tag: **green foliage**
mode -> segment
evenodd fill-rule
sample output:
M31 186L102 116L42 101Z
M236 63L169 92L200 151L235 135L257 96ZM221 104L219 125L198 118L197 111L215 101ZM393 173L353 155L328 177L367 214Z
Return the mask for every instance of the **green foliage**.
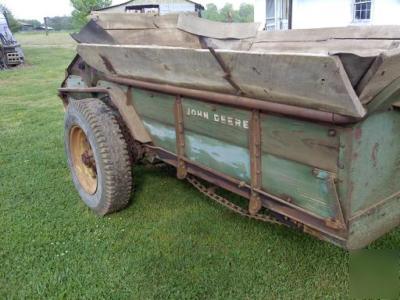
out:
M218 9L216 5L212 3L206 5L206 9L202 12L202 16L203 18L215 21L221 21L220 16Z
M14 17L12 13L5 5L1 4L0 5L0 11L3 12L8 21L11 32L16 32L20 30L21 26L17 20Z
M55 17L48 18L48 26L52 27L54 30L58 31L62 30L66 30L68 31L74 29L73 21L72 17L66 16L61 16L63 17L57 16Z
M227 2L219 11L215 4L206 4L206 8L202 14L203 18L215 21L226 22L254 22L254 6L251 4L241 3L239 10L234 10L233 5Z
M234 17L237 12L234 9L232 4L227 2L219 12L221 20L224 22L232 22L234 21Z
M254 7L252 4L242 3L240 6L237 16L237 21L235 20L237 22L246 22L246 23L250 22L254 22Z
M72 5L74 8L73 13L72 11L73 24L76 29L80 28L86 24L88 20L87 17L90 13L92 11L98 9L104 8L109 6L112 4L112 0L70 0Z

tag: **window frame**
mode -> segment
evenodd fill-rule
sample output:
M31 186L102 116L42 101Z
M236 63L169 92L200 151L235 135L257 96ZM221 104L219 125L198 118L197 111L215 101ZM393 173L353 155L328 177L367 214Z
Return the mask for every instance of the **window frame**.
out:
M363 24L372 22L373 16L374 1L372 0L362 0L358 2L355 0L353 0L351 6L352 4L352 23L357 24ZM364 3L369 3L371 4L370 11L370 15L369 19L358 19L356 18L356 14L357 8L356 10L357 5L362 4Z

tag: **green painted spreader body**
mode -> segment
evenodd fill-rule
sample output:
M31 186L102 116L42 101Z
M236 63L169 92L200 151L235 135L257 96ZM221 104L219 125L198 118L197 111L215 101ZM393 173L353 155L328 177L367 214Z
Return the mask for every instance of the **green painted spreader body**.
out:
M226 90L216 82L208 89L201 67L187 69L187 76L193 78L199 73L199 88L194 80L185 82L185 73L171 74L176 70L183 71L176 56L168 60L169 51L173 52L173 47L168 46L158 57L141 54L141 61L137 59L138 49L148 49L154 52L155 46L104 45L83 43L78 47L80 63L85 62L98 75L87 78L71 67L63 88L92 87L108 89L111 95L126 95L126 105L134 110L139 123L149 135L151 141L143 141L145 145L162 152L159 159L178 162L180 156L188 165L188 171L207 179L218 186L228 187L220 182L229 182L232 191L245 196L253 192L262 196L263 206L285 219L318 237L349 249L362 248L400 224L400 112L396 108L396 101L400 100L400 69L390 67L400 65L398 50L390 50L389 55L381 49L373 48L349 51L337 51L333 54L320 54L333 45L317 46L323 48L307 54L307 59L330 58L319 65L317 61L318 68L327 68L331 57L339 62L336 72L347 76L344 81L348 91L340 97L336 94L343 89L331 73L322 81L318 73L304 69L304 78L317 81L323 91L298 91L303 95L296 99L290 96L296 92L289 79L281 77L282 85L274 84L275 88L284 91L287 85L287 95L282 92L276 93L265 84L266 95L281 103L319 111L332 112L332 121L321 121L299 115L290 115L215 101L211 99L206 100L183 93L160 92L164 85L215 92L234 96L228 81ZM257 176L252 170L253 128L255 112L259 117L260 151L259 160L262 168ZM242 78L238 72L235 78L241 94L250 98L269 101L258 95L260 87L251 85L251 78ZM261 84L262 80L255 78L258 69L263 73L265 83L269 80L276 81L265 66L248 64L247 70L254 70L254 83ZM258 56L275 54L274 58L266 57L271 69L278 70L280 65L274 66L274 60L281 61L276 49L262 51L258 48L253 54ZM220 50L220 56L243 55L243 71L251 59L244 55L252 51L237 50ZM153 70L155 60L163 71L164 77L154 74L153 78L145 72L137 74L140 70ZM293 79L302 80L295 74L302 62L293 56L288 58L293 70ZM297 43L293 49L281 49L286 55L305 55ZM177 130L177 96L181 107L182 131ZM133 80L139 80L161 86L159 90L144 86L140 87ZM334 122L335 114L351 118L349 122ZM194 53L209 55L208 49L192 49ZM227 60L227 68L234 72L238 67ZM310 82L296 82L295 86L313 86ZM374 76L391 76L384 83ZM324 103L323 95L331 97L331 102ZM259 178L259 185L255 186L252 176ZM279 37L273 33L270 37L279 43ZM345 105L335 98L347 99ZM317 40L322 31L314 31ZM397 40L391 36L382 42ZM115 78L126 78L125 84ZM184 147L184 153L179 148L181 143ZM180 133L185 140L179 142ZM187 55L181 58L186 64ZM393 59L387 64L386 57ZM357 35L352 42L357 44ZM220 75L213 73L210 78ZM125 120L128 115L121 113ZM70 98L78 99L76 94ZM343 45L339 43L335 50ZM364 37L365 44L369 37Z

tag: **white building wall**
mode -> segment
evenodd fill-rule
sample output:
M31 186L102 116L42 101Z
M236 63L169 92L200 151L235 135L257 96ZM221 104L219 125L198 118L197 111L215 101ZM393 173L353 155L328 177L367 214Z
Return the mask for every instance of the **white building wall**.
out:
M400 0L375 0L373 4L372 13L372 18L371 23L375 25L400 25Z
M169 13L184 12L195 12L195 4L184 0L136 0L130 2L126 4L108 8L100 11L106 13L120 13L125 12L126 6L139 5L159 5L160 9L160 13L161 15Z
M160 4L160 15L163 15L168 13L187 12L195 12L195 4L191 3L163 3L165 4Z
M352 0L322 0L324 1L316 0L293 0L293 7L292 28L295 29L314 28L329 27L335 27L348 26L352 21Z
M261 24L259 29L262 30L265 28L266 18L266 0L255 0L254 13L254 21Z
M292 29L298 29L332 27L339 27L355 25L400 25L400 0L373 0L370 22L353 22L353 0L293 0ZM262 23L260 30L264 28L266 16L266 0L255 0L255 22Z

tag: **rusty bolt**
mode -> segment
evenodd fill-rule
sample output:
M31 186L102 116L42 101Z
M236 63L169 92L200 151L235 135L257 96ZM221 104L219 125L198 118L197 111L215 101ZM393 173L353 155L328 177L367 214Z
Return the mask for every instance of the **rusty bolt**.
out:
M329 129L328 134L330 137L335 137L337 133L335 129Z

